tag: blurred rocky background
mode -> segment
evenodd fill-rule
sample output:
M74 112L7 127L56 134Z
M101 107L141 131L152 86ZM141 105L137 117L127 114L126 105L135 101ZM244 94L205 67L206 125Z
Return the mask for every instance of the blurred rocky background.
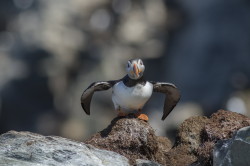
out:
M58 135L79 140L86 138L107 126L115 116L111 99L111 91L96 93L92 101L91 116L85 115L80 106L80 96L84 89L91 83L95 81L121 78L125 73L125 65L128 59L135 58L142 58L146 66L145 77L150 80L172 82L181 89L182 99L178 105L165 121L160 121L164 99L163 95L155 94L143 110L149 114L149 122L159 135L171 137L175 134L175 129L183 120L195 115L211 115L213 111L222 108L250 116L250 65L250 3L246 0L235 1L231 0L207 0L203 1L193 0L188 1L180 0L91 0L0 0L0 133L12 130L22 131L24 130L47 135Z

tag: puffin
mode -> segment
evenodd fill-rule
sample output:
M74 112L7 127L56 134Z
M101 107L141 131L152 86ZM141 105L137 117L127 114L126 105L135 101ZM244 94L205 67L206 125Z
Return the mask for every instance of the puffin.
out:
M98 91L103 91L112 88L112 99L114 107L117 112L118 116L126 116L132 113L135 117L148 122L148 116L141 113L143 107L147 102L150 98L153 92L157 92L165 94L165 100L163 110L163 115L161 119L164 120L174 108L180 99L180 93L178 89L174 84L170 83L162 82L148 81L144 78L143 74L145 70L145 67L141 59L132 59L127 61L126 70L127 74L122 78L117 80L103 81L93 82L83 93L81 97L81 105L86 114L90 116L90 107L93 94Z

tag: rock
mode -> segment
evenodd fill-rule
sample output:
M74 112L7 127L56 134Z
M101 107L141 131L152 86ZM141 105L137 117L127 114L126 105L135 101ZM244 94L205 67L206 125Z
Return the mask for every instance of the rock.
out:
M182 123L179 128L176 139L176 144L179 145L187 145L188 147L188 151L191 152L198 149L198 148L202 142L201 134L204 129L206 122L207 124L209 120L207 117L201 116L197 116L189 118Z
M214 151L213 152L213 165L216 166L249 166L250 164L250 156L249 158L250 150L250 126L241 129L237 131L237 133L231 139L218 141L215 145Z
M247 117L241 114L234 112L222 110L219 110L219 111L211 115L210 119L206 122L203 132L201 133L203 142L199 147L196 153L197 153L198 161L204 165L212 165L213 161L212 162L213 155L213 151L214 145L217 141L231 138L234 135L232 134L241 128L242 128L246 126L250 126L250 118Z
M165 154L166 158L166 165L177 166L181 165L184 166L192 165L193 166L211 166L213 163L213 149L216 142L220 140L231 138L234 132L241 128L245 126L250 126L250 119L243 115L233 112L223 110L219 110L219 111L215 113L209 118L199 116L195 117L191 117L183 122L180 126L177 134L175 146Z
M172 144L170 140L168 138L160 136L156 136L157 141L156 139L156 141L158 145L158 150L159 152L163 152L163 153L167 152L172 148Z
M168 152L166 154L166 161L167 159L166 165L172 166L176 166L183 165L181 166L189 165L197 161L197 157L195 154L195 149L196 151L201 143L202 143L201 138L201 133L205 126L205 124L208 120L208 118L199 116L195 116L197 117L192 117L184 121L180 126L177 134L175 146Z
M177 134L175 145L171 149L171 144L168 138L156 136L154 131L148 123L134 118L115 118L108 127L102 131L96 134L86 141L85 142L99 148L114 151L129 158L131 164L136 164L137 159L149 160L149 162L156 162L163 165L170 166L178 166L180 165L185 166L189 165L198 166L211 166L212 164L213 149L216 141L231 138L233 133L239 129L250 124L250 119L243 115L233 112L221 110L215 113L209 118L200 116L192 117L186 120L181 124Z
M161 165L155 162L147 160L137 159L136 162L136 166L161 166Z
M70 140L65 138L54 136L44 136L28 132L21 132L11 131L1 135L0 138L0 165L3 166L45 166L57 165L68 166L83 166L87 165L92 166L111 166L116 165L129 166L128 159L114 152L103 150L97 149L90 145Z
M19 132L11 131L0 136L0 166L15 165L20 166L24 165L29 166L33 165L37 166L56 165L71 166L80 165L94 165L101 166L115 165L155 166L163 165L166 166L212 166L213 164L217 166L250 165L250 118L234 112L220 110L209 118L199 116L190 118L186 120L180 125L174 146L171 149L171 143L168 138L155 135L154 129L146 122L130 116L123 118L119 117L115 118L107 128L95 134L90 138L82 143L60 137L52 136L44 136L28 132Z
M152 127L147 122L140 120L136 118L124 118L116 117L107 128L101 131L94 135L89 139L84 142L90 144L98 148L99 148L116 152L128 158L131 164L136 164L136 159L141 159L153 161L164 165L166 161L165 158L165 154L171 147L171 142L167 138L161 137L156 136L154 131Z
M203 142L199 147L197 150L196 154L198 158L198 163L201 163L202 166L211 166L212 164L212 154L215 142L211 142L210 141L206 142Z
M205 127L205 134L207 135L207 139L210 141L214 141L223 139L227 139L231 137L232 137L233 133L239 129L250 125L250 119L247 117L241 114L229 111L221 110L219 110L219 111L213 114L208 122Z
M165 154L166 158L166 162L165 165L168 166L188 166L196 161L197 161L197 157L192 153L189 152L189 146L185 145L180 145L173 148L168 152Z

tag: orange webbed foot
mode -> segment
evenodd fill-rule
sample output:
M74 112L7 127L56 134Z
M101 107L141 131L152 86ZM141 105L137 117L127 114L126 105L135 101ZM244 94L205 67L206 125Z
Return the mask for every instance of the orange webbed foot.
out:
M142 120L147 121L149 120L148 116L145 114L137 114L136 116L137 118Z

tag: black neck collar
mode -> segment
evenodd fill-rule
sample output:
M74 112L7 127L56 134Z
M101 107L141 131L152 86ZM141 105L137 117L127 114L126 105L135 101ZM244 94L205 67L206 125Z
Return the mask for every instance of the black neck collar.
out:
M143 76L139 79L136 80L132 79L127 75L123 78L123 82L127 87L131 87L137 85L135 84L140 84L145 85L146 83L146 81Z

